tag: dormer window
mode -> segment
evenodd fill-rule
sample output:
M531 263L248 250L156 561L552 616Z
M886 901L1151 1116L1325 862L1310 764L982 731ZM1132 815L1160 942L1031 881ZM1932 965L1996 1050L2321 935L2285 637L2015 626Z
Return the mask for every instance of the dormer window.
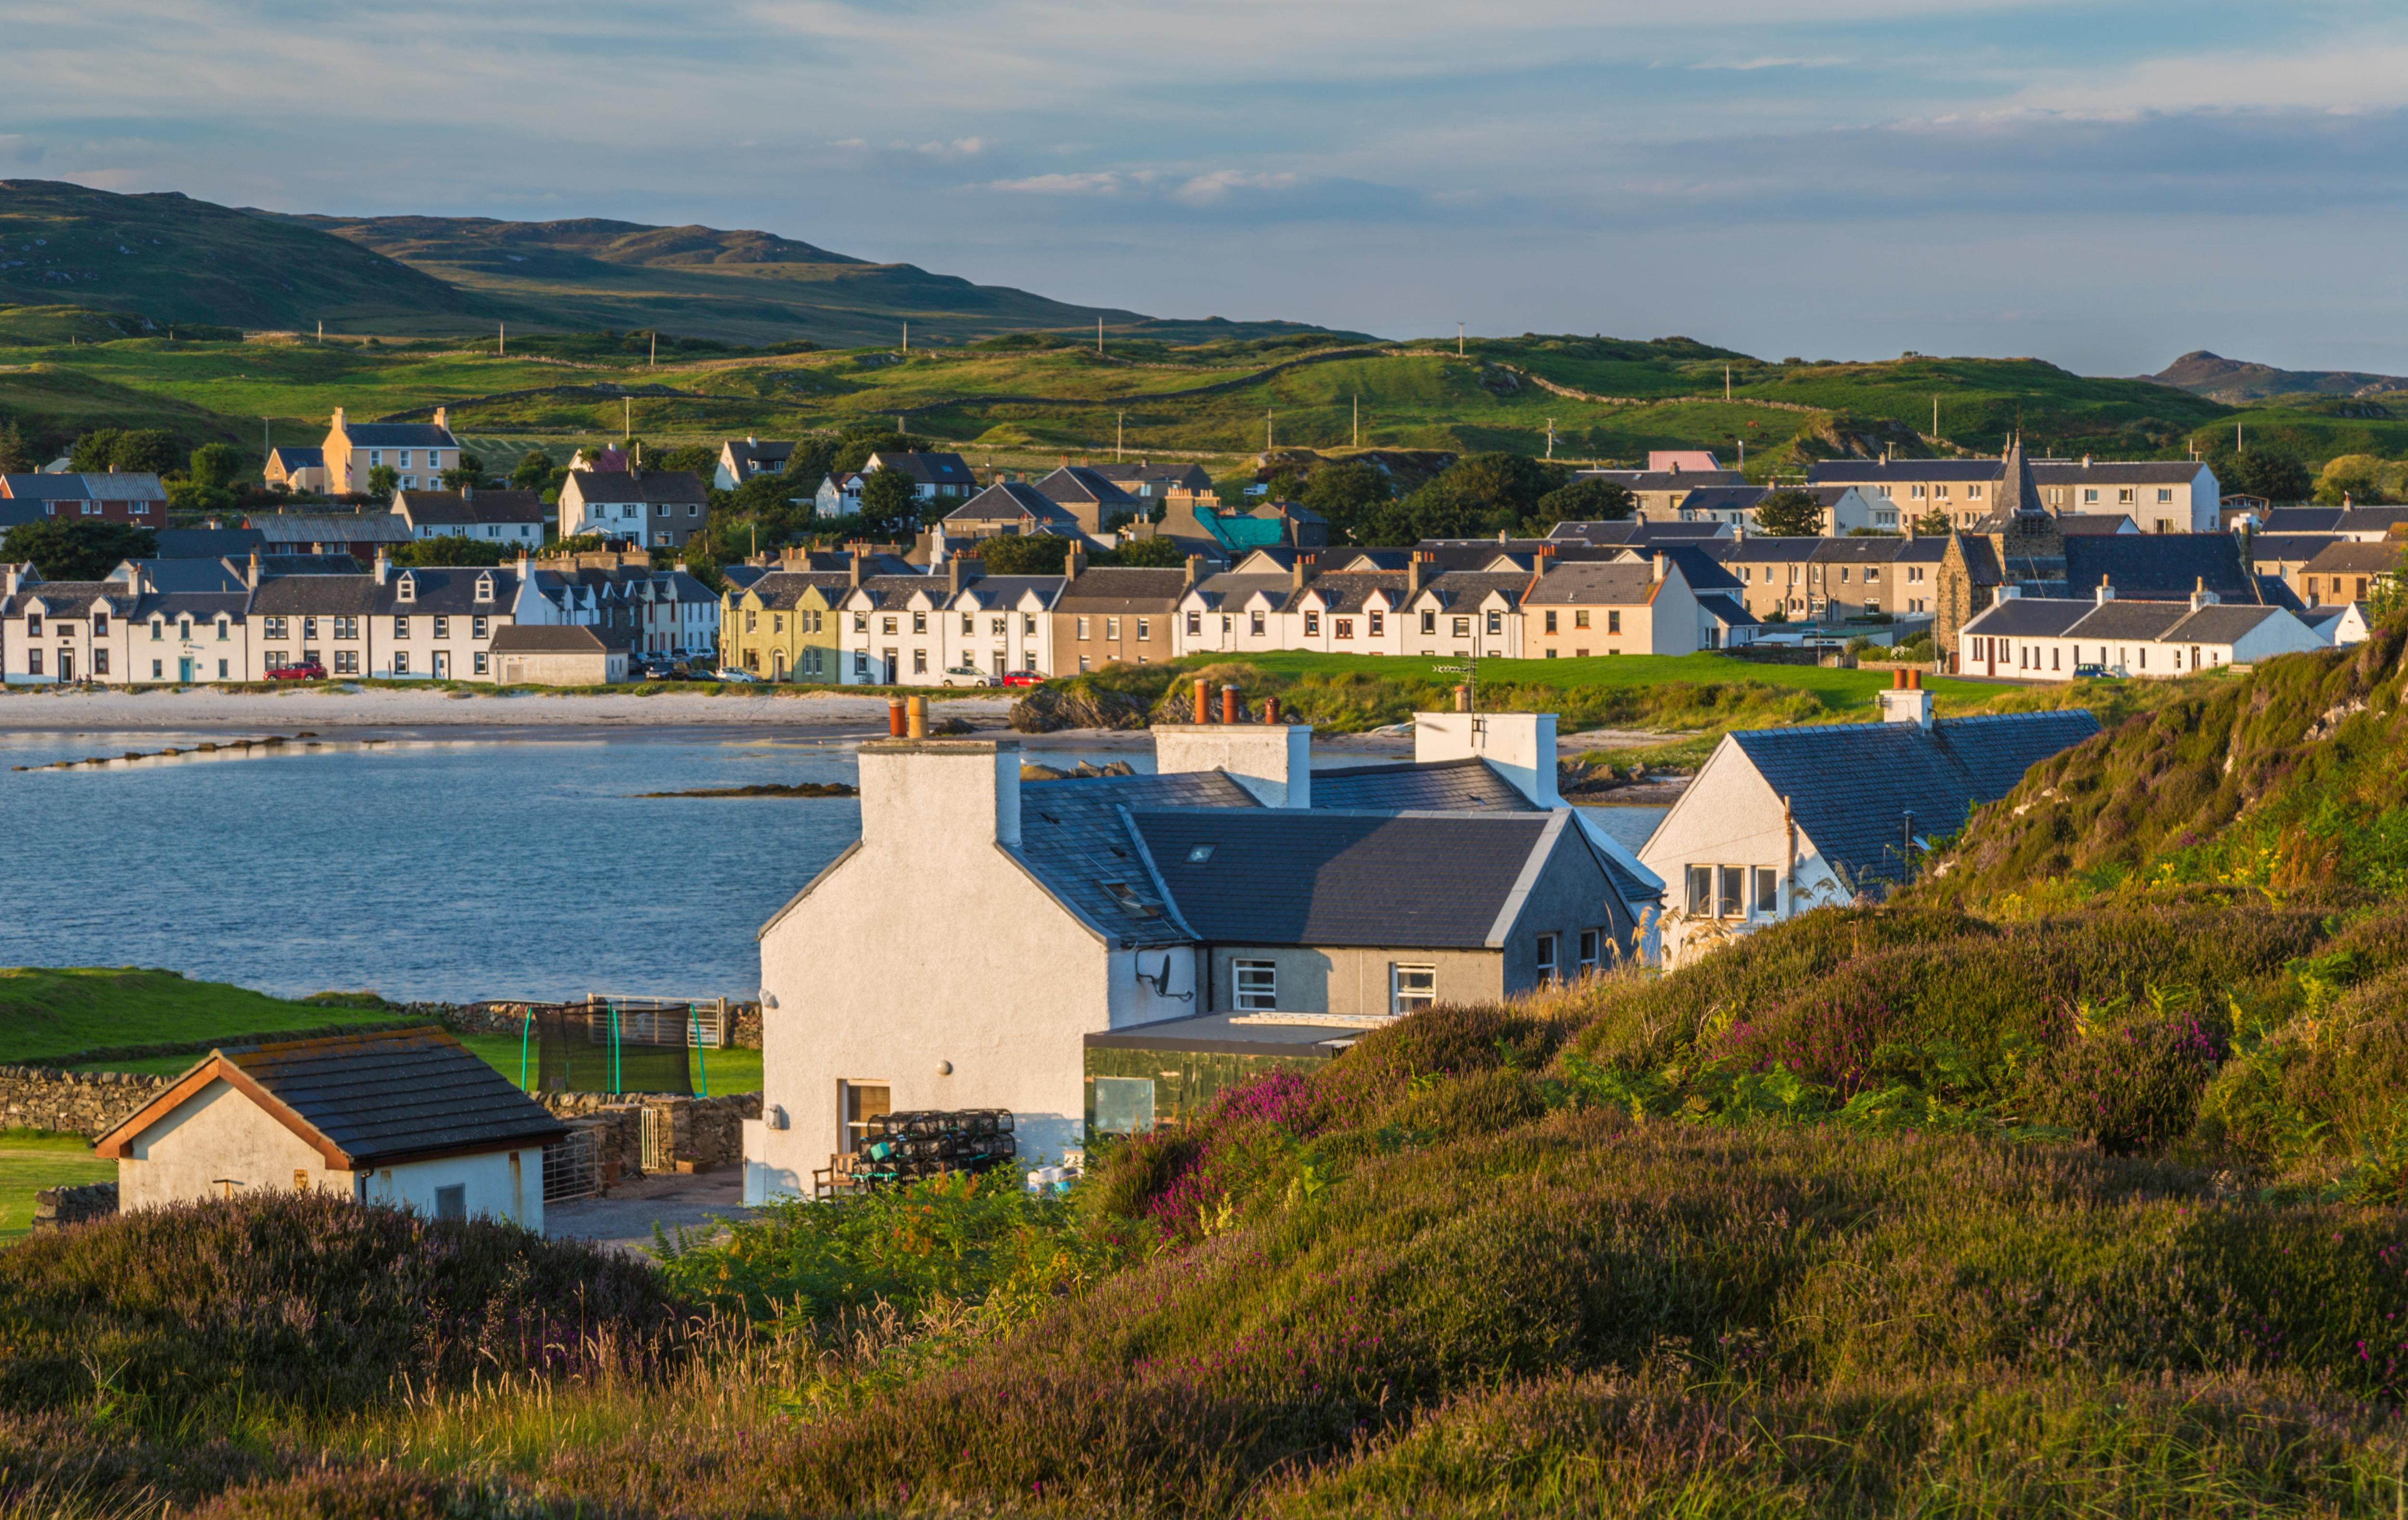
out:
M29 638L38 638L42 636L42 614L30 611L27 614L27 630Z
M401 602L414 602L415 583L413 575L405 574L397 581L396 599Z
M163 640L165 636L164 619L154 617L150 625L150 636L153 641Z
M108 634L108 616L106 610L93 612L93 637L98 638L106 638Z
M476 583L474 598L479 603L491 603L494 599L494 587L493 578L489 575L480 575Z

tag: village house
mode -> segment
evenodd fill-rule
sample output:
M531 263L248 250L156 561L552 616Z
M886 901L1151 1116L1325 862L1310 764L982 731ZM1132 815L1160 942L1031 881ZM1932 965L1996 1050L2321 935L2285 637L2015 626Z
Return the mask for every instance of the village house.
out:
M566 1134L567 1127L473 1053L439 1028L419 1028L256 1043L215 1049L95 1142L94 1154L118 1162L120 1209L130 1210L292 1190L411 1209L434 1220L500 1219L539 1233L543 1226L543 1148Z
M1643 549L1671 543L1713 543L1742 536L1735 524L1711 522L1648 522L1634 518L1615 521L1563 522L1554 524L1545 541L1561 551L1574 542L1593 547Z
M2250 665L2277 655L2325 647L2329 639L2284 608L2250 603L2225 604L2202 582L2185 602L2121 597L2113 585L2102 581L2089 598L2026 597L2012 586L1959 633L1957 670L1962 674L2037 681L2068 682L2082 675L2170 679L2205 669Z
M113 472L0 474L0 499L38 505L42 516L51 518L94 519L158 529L165 524L167 498L164 484L154 472Z
M2105 462L2085 457L2079 460L2034 459L2028 461L2038 504L2055 514L2126 516L2149 534L2219 531L2221 493L2212 469L2201 462ZM1886 503L1900 514L1900 524L1937 512L1954 528L1971 529L1997 511L2017 446L2005 458L1829 460L1814 463L1808 475L1810 485L1856 485L1875 504Z
M282 487L291 491L322 494L327 490L324 453L322 448L282 445L269 449L263 468L263 482L271 487Z
M999 680L1009 672L1020 671L1050 676L1054 668L1052 641L1055 627L1054 611L1064 588L1070 583L1066 576L966 576L961 589L948 603L948 612L954 618L953 641L946 659L948 668L982 671Z
M1084 535L1099 543L1111 543L1114 528L1122 522L1147 515L1147 503L1129 494L1092 466L1065 465L1031 483L1039 493L1070 513Z
M1585 469L1574 471L1571 480L1599 480L1620 485L1632 495L1636 517L1646 522L1679 521L1677 509L1680 500L1697 490L1709 488L1749 489L1745 476L1737 470L1689 467L1682 459L1662 453L1652 455L1650 467L1643 470L1615 469Z
M833 682L841 681L841 602L853 584L847 573L771 570L739 589L731 584L722 602L720 663L774 681Z
M1074 550L1067 564L1068 581L1053 603L1051 639L1055 674L1084 672L1116 663L1138 665L1165 662L1178 655L1174 623L1181 601L1195 582L1196 563L1181 568L1128 567L1087 568L1083 554Z
M916 498L924 504L965 500L978 493L976 477L958 453L934 451L884 451L868 454L859 473L866 476L880 469L896 470L912 480Z
M495 679L492 652L496 632L514 624L512 609L520 591L520 570L508 567L396 568L380 552L366 575L295 575L261 579L251 593L250 611L262 668L245 679L264 679L265 669L315 662L333 676L491 681Z
M2312 607L2341 603L2363 604L2382 582L2399 574L2405 544L2398 540L2361 542L2344 540L2328 546L2296 570L2290 581L2301 601Z
M857 471L838 471L828 474L813 493L814 515L821 517L849 516L859 512L863 475Z
M1660 883L1554 794L1555 729L1551 715L1420 714L1415 764L1313 774L1307 729L1285 724L1197 724L1155 728L1157 775L1025 782L1016 740L885 740L861 749L862 836L761 927L765 1106L745 1130L747 1199L805 1194L833 1152L850 1149L869 1116L895 1110L1010 1109L1024 1155L1058 1154L1087 1133L1092 1097L1087 1038L1144 1029L1171 1041L1318 1028L1306 1044L1405 1018L1435 1002L1491 1000L1598 971L1640 954ZM895 935L904 921L947 925L944 935Z
M1215 490L1210 475L1201 466L1193 463L1176 464L1141 460L1135 463L1095 463L1085 466L1132 496L1156 502L1175 493L1197 496L1209 495Z
M1682 655L1703 649L1707 620L1681 568L1660 552L1645 560L1563 564L1538 577L1522 597L1522 648L1526 656L1550 659L1627 653Z
M762 474L783 475L796 445L792 441L763 441L749 435L745 439L724 439L712 482L718 489L733 491Z
M944 608L961 590L964 560L957 557L948 560L948 575L865 575L851 579L839 605L843 613L838 629L843 684L940 685L948 670Z
M1934 720L1930 693L1920 688L1919 673L1899 672L1899 688L1882 694L1883 722L1836 725L1810 724L1727 733L1637 854L1641 863L1669 884L1672 899L1661 938L1669 965L1728 938L1817 908L1878 898L1916 874L1930 840L1958 832L1974 808L2006 795L2032 765L2096 735L2100 724L2087 710Z
M499 628L493 640L492 656L501 683L566 686L590 686L620 682L629 679L632 637L622 629L586 625L509 624Z
M1085 538L1077 516L1027 482L999 480L948 512L937 525L951 552L962 552L961 543L996 536L1047 534L1071 539Z
M262 552L267 554L347 554L366 565L380 552L387 552L413 539L408 522L389 511L353 512L265 512L245 517L243 528L259 534Z
M559 534L563 539L594 535L609 541L647 548L679 548L707 527L708 491L699 476L688 471L630 469L626 470L570 470L558 495Z
M530 552L541 548L552 513L537 491L480 488L466 484L458 491L398 489L391 509L418 539L462 537L483 543L497 543Z
M350 423L343 409L336 409L320 452L327 492L343 495L368 492L372 473L379 468L392 468L401 490L441 489L443 472L460 467L460 446L448 426L448 409L437 406L429 423Z

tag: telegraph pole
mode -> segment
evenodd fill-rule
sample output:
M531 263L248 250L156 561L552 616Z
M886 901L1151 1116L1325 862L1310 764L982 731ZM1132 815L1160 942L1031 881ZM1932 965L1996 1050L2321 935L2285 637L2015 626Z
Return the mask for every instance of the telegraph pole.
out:
M1353 395L1353 448L1359 451L1360 447L1360 424L1359 392Z
M1266 419L1266 454L1270 452L1273 446L1273 412L1267 409Z
M1465 352L1465 323L1458 322L1458 356L1463 356Z
M1727 404L1732 398L1732 370L1730 366L1726 364L1726 398Z
M1555 441L1555 422L1554 418L1548 418L1546 427L1546 435L1547 442L1545 457L1551 461Z
M907 321L902 323L902 351L908 354L909 349L909 324Z
M1104 354L1104 322L1099 316L1096 325L1096 352L1100 357Z
M507 323L504 322L498 324L498 339L497 357L507 356Z
M1115 462L1123 460L1125 434L1125 411L1116 413Z
M632 437L632 397L623 396L623 445Z
M649 367L657 367L657 330L651 332L651 351L649 363Z

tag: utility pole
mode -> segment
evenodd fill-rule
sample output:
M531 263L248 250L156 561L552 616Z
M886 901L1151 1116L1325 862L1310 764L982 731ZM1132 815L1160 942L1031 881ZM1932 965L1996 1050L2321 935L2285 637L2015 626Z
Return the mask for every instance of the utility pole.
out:
M1266 419L1266 453L1268 456L1273 446L1273 411L1267 409Z
M1104 320L1098 317L1096 326L1096 351L1099 357L1104 355Z
M1546 425L1546 449L1545 457L1551 461L1555 441L1555 422L1553 418L1548 418Z
M651 351L649 363L649 367L657 367L657 330L651 332Z
M623 396L623 445L632 437L632 397Z
M1125 427L1125 412L1116 412L1115 463L1122 462L1124 452Z
M504 321L498 324L498 338L497 357L507 356L507 324Z
M1463 356L1465 352L1465 343L1464 333L1465 325L1462 322L1458 322L1458 356Z
M902 351L908 355L909 350L909 324L907 321L902 323Z
M317 321L317 342L322 346L323 341L323 327L322 317Z
M1353 447L1359 452L1360 446L1360 423L1359 393L1353 395Z
M1940 437L1940 397L1936 394L1933 398L1933 417L1931 434L1936 442Z
M1726 397L1727 403L1732 399L1733 388L1731 366L1726 364Z

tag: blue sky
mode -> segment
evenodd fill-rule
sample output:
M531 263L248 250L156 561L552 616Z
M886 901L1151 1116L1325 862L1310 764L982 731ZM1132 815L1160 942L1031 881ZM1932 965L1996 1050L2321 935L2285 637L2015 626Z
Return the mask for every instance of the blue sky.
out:
M779 0L676 5L658 0L423 0L409 7L290 0L0 0L0 172L303 211L606 218L764 228L846 252L1165 315L1291 318L1395 335L1540 331L1688 336L1774 357L1882 358L1903 351L2039 355L2089 373L2144 373L2193 347L2287 366L2407 371L2408 7L2367 0L2057 4L2021 0L1190 0L1164 6L1090 0Z

